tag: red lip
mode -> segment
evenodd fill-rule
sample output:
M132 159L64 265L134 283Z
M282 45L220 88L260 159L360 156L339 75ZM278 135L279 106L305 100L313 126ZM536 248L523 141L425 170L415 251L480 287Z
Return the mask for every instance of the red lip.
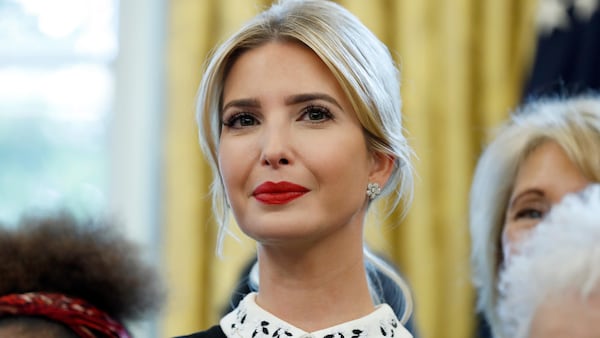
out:
M252 195L259 201L266 204L284 204L302 196L310 190L305 187L288 182L283 181L281 182L266 182L260 185L254 190Z

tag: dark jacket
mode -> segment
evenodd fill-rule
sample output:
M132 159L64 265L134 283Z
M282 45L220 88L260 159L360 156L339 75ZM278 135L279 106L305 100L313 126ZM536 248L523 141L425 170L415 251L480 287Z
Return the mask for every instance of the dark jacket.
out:
M204 331L198 332L190 335L178 337L179 338L226 338L226 336L219 325L216 325Z

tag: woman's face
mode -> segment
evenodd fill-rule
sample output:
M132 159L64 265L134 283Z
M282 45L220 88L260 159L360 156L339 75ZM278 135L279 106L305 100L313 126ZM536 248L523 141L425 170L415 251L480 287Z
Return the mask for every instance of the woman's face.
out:
M568 157L564 150L556 143L552 141L546 141L536 148L526 157L519 168L506 212L502 236L502 246L505 261L515 252L517 245L541 220L550 210L553 205L557 203L567 194L582 190L585 186L591 183Z
M367 203L365 191L368 182L375 181L382 185L388 179L384 168L392 162L386 157L374 156L368 151L362 128L352 107L335 78L326 66L310 49L295 43L272 42L246 52L239 57L233 65L225 81L222 114L223 125L218 153L220 171L234 216L244 232L262 243L297 242L302 243L318 240L349 227L358 228L357 234L362 235L362 223Z

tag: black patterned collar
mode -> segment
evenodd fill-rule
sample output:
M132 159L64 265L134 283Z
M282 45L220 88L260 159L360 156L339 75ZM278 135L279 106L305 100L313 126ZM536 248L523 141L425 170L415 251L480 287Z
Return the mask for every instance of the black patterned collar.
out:
M282 320L258 306L255 301L256 293L251 293L242 300L237 308L221 319L220 324L223 331L230 338L369 338L373 337L396 338L412 338L411 334L400 324L395 314L389 305L385 304L378 305L376 310L364 317L310 333L302 330Z

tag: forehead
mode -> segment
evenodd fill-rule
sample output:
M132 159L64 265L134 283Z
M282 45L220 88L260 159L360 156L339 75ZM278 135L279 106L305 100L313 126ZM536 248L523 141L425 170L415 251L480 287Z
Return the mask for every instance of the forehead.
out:
M277 92L289 94L289 92L321 90L344 96L340 85L334 75L324 62L318 57L316 53L301 43L286 41L273 41L260 45L255 48L245 51L235 59L224 79L224 99L233 92L239 95L251 96L262 91L277 89Z
M327 65L311 49L300 43L287 41L271 41L244 52L235 60L225 78L222 99L222 106L231 100L252 99L264 103L299 94L314 93L326 94L334 98L348 112L354 111L348 98L337 79Z
M557 143L553 141L545 141L533 149L524 159L518 169L513 191L513 196L517 195L521 192L531 189L535 189L543 191L550 199L558 201L567 193L578 191L584 187L589 181L578 167L569 157L563 148Z

